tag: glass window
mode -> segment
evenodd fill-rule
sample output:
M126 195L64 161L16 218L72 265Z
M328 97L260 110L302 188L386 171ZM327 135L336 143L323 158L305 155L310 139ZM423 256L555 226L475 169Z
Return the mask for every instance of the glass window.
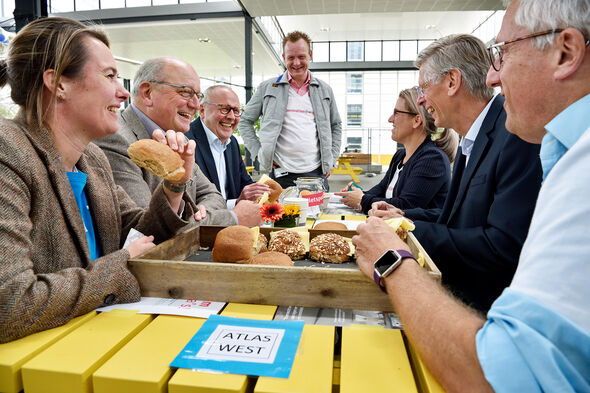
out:
M126 0L126 3L127 7L136 7L147 6L151 6L151 0Z
M363 61L364 59L364 42L348 42L347 45L347 60L350 61Z
M419 40L418 43L418 53L424 49L429 45L435 41L433 40Z
M329 62L329 43L327 42L316 43L312 42L312 49L313 61L318 62Z
M50 5L50 13L69 12L75 11L74 10L74 1L72 0L51 0Z
M13 0L3 0L2 3L3 8L2 8L1 12L2 12L1 16L4 17L9 18L13 18L13 14L15 7L15 1Z
M118 8L124 8L125 6L125 0L101 0L101 9Z
M99 4L98 0L75 0L76 7L76 11L80 11L91 10L99 9Z
M345 62L346 60L346 42L331 42L330 45L330 62Z
M379 41L368 41L370 42L365 42L365 61L381 61L381 42Z
M363 75L361 74L348 74L347 83L347 91L348 93L357 94L362 94L363 90Z
M400 44L400 60L403 61L408 61L408 60L412 61L416 59L417 55L417 43L416 39L411 41L401 41Z
M383 41L383 61L399 61L399 41Z
M347 107L347 126L354 127L360 127L362 124L362 104L348 104Z

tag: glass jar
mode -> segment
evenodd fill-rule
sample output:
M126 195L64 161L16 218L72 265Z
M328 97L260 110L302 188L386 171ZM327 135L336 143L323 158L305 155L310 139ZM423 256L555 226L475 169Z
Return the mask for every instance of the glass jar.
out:
M325 192L323 179L319 177L300 177L295 180L298 193L298 197L304 198L308 200L309 211L308 214L317 218L320 212L320 208L323 202L324 190Z

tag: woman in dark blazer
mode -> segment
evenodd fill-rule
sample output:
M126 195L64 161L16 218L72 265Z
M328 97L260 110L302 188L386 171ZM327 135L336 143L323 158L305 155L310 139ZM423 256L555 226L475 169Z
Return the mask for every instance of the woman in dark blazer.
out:
M381 182L366 192L350 184L341 192L335 194L342 196L343 203L367 214L373 202L384 201L401 209L405 209L417 207L428 208L442 208L450 182L450 163L453 159L457 146L457 134L452 130L446 129L439 133L430 114L422 107L417 105L417 92L415 88L401 91L394 110L388 121L393 124L392 133L392 139L404 145L404 149L400 149L394 154L387 172ZM348 191L349 186L353 188Z

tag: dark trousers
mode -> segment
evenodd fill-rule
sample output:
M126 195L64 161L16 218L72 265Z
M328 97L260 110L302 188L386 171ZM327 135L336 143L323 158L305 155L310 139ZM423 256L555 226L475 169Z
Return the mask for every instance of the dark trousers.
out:
M302 173L289 173L283 176L276 178L274 173L274 169L270 172L269 176L280 184L283 189L291 186L295 186L295 180L300 177L321 177L323 180L325 191L329 193L329 188L328 179L324 177L321 166L316 169L310 172Z

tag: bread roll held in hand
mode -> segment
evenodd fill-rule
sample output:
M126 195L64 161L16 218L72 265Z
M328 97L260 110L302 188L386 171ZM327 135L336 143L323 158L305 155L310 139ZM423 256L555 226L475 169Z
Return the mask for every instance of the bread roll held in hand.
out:
M310 258L317 261L322 262L341 263L350 260L350 247L347 241L340 235L332 233L327 233L316 236L310 241Z
M269 177L268 175L264 174L256 183L264 184L268 185L270 189L270 194L265 193L259 197L255 203L262 204L266 202L272 203L276 201L280 196L283 190L279 183Z
M178 153L173 150L167 145L156 141L152 139L142 139L131 144L127 151L129 158L137 165L145 169L159 177L172 182L180 180L185 175L184 162Z
M240 225L234 225L223 229L217 233L212 254L212 260L215 262L227 262L248 263L252 257L256 255L260 252L266 251L266 246L267 240L265 236L259 233L259 227L250 228Z

